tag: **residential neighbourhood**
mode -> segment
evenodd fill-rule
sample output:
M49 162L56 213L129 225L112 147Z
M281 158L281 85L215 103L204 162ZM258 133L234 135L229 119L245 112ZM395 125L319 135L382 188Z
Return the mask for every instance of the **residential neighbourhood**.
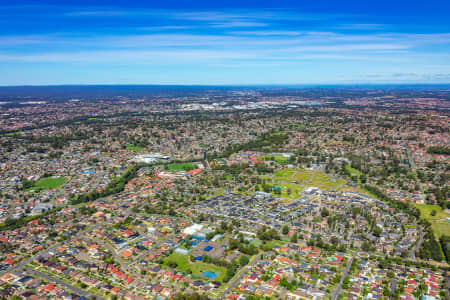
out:
M357 95L323 95L318 90L295 96L257 89L251 92L214 91L183 97L134 98L52 101L15 106L0 106L0 265L0 294L6 298L41 299L182 299L189 296L213 299L426 299L449 299L450 203L448 191L449 165L448 149L449 139L448 105L438 93L426 102L419 92L414 98L399 97L409 110L399 113L399 102L389 101L373 91L362 91Z

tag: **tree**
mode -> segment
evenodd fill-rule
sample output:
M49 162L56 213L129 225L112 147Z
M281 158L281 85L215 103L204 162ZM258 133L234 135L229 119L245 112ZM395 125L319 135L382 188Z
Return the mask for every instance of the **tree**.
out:
M297 243L298 241L298 237L296 231L291 238L291 242L293 243Z
M245 255L244 255L240 257L239 260L239 264L242 266L244 266L248 264L249 262L249 257Z
M330 239L330 241L333 245L337 245L339 241L337 237L336 236L332 236Z
M374 236L380 237L382 233L382 229L380 227L376 226L375 227L373 231Z
M220 225L221 230L223 231L227 231L228 228L228 224L226 222L222 221Z
M366 241L364 241L361 247L362 250L367 252L372 250L372 246L371 246L370 242Z
M282 233L285 235L289 233L289 227L286 225L285 224L282 228Z

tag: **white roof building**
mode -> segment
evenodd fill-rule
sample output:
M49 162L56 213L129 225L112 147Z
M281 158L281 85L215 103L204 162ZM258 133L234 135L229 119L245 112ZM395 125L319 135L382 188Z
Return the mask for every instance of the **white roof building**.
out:
M184 234L193 235L199 231L202 230L203 226L204 225L198 224L194 224L190 226L185 228L183 231Z

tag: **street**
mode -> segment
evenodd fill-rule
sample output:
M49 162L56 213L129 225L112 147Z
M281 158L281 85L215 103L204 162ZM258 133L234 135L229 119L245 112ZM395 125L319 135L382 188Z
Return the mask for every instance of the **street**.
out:
M236 285L237 284L239 283L249 270L250 270L261 260L262 256L262 254L260 254L257 258L240 273L238 277L234 279L231 283L220 296L220 299L224 299L226 295L232 291Z
M339 295L340 294L342 289L342 285L349 272L353 261L355 256L353 256L349 261L343 273L340 281L338 285L334 291L333 292L330 298L332 299L330 300L336 300Z
M27 267L25 267L24 270L29 273L33 274L34 276L39 277L49 282L51 282L60 286L64 287L65 289L69 290L78 295L80 295L89 298L100 299L104 299L100 297L84 290L75 286L69 284L63 281L56 278L50 276L46 274Z

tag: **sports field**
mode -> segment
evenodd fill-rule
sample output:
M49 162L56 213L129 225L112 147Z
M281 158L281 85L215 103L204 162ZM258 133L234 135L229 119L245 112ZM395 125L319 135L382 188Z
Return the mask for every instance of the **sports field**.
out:
M196 167L194 163L174 163L168 165L169 170L174 171L189 171L195 169Z
M40 179L36 182L34 184L29 190L41 190L56 189L63 185L63 183L67 181L67 178L63 177L45 177L47 178L42 178Z

